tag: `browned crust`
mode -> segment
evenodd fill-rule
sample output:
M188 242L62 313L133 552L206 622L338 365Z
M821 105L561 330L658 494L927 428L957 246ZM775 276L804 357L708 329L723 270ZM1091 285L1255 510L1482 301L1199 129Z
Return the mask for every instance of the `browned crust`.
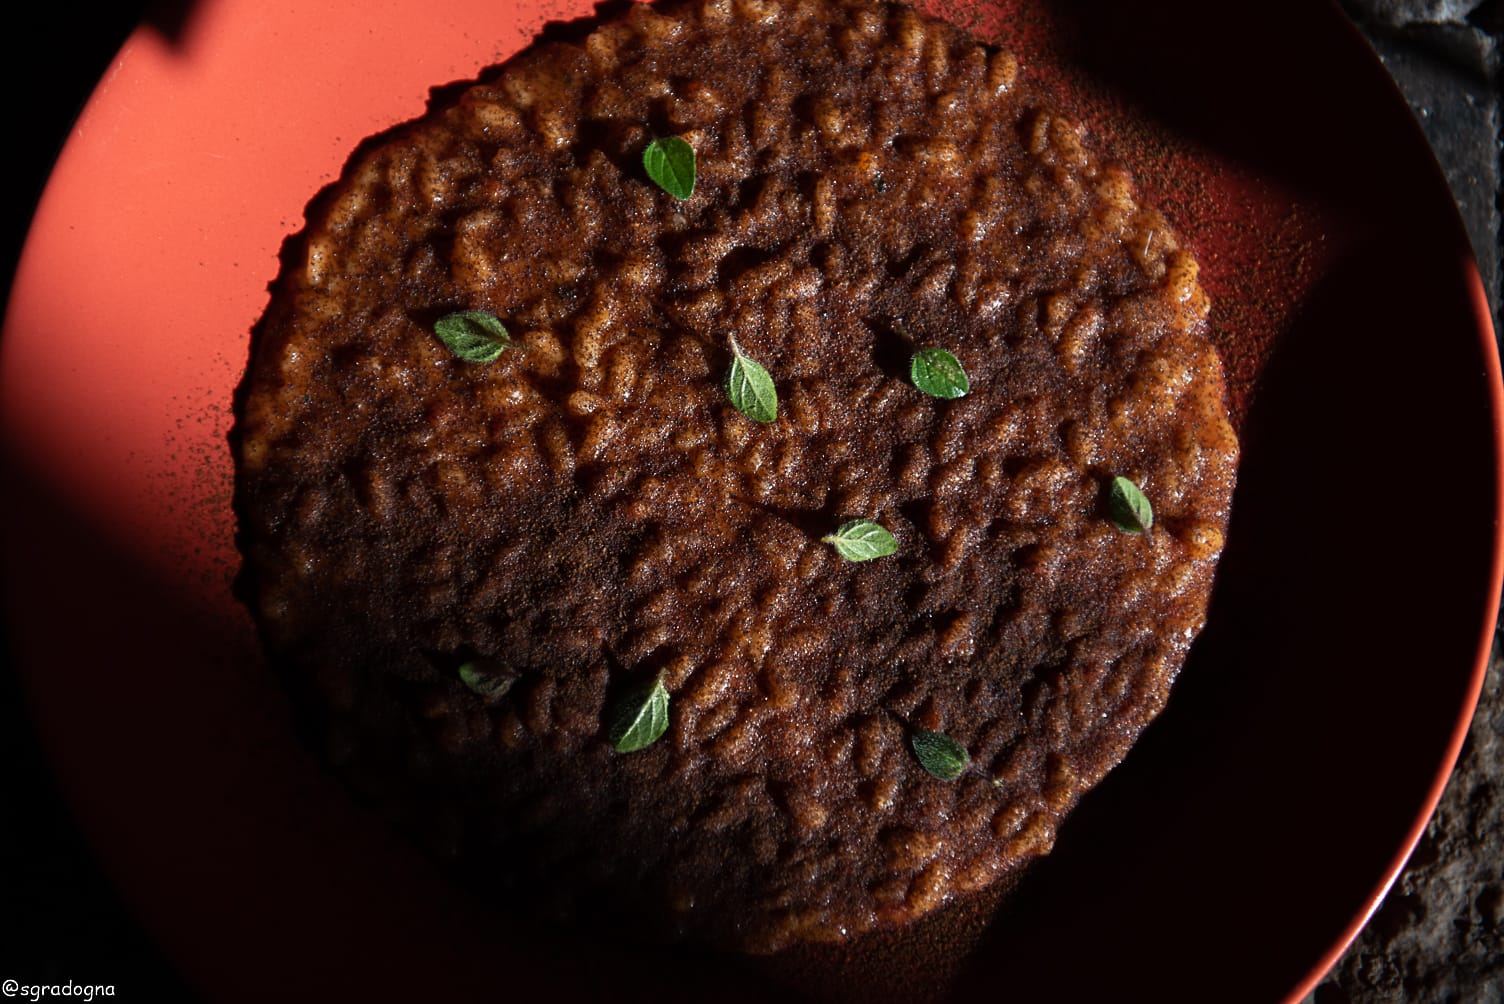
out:
M272 651L324 717L330 751L355 782L470 872L568 913L604 910L641 888L659 928L761 952L909 921L1049 850L1059 820L1122 756L1161 705L1205 614L1238 455L1194 262L1157 212L1138 203L1126 173L1092 156L1078 128L1021 96L1015 61L905 7L852 2L715 1L634 9L577 43L541 44L428 118L362 153L310 220L260 330L239 426L238 497L253 606ZM660 675L673 696L670 732L645 752L615 754L604 734L605 707L625 686ZM453 309L486 309L508 321L518 346L487 367L458 361L431 335L434 319ZM782 400L779 421L761 426L734 412L720 387L732 338L773 373ZM645 181L638 158L653 133L690 138L701 166L696 195L682 204ZM966 364L973 392L956 402L927 398L906 381L911 350L942 345ZM898 555L859 565L841 560L819 537L854 517L879 519L899 539ZM1116 473L1133 478L1153 498L1159 523L1150 539L1120 533L1104 516L1104 485ZM967 746L973 768L951 785L925 774L907 745L914 729L942 730ZM474 653L502 659L520 678L504 699L487 703L465 689L453 670Z

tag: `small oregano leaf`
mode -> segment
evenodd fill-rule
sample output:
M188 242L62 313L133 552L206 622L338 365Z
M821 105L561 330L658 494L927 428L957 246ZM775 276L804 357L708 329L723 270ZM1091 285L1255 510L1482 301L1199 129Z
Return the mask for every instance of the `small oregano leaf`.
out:
M941 733L919 730L911 737L911 746L918 761L927 772L944 781L953 781L965 771L970 762L969 754L959 743Z
M1112 480L1108 501L1110 517L1119 530L1130 533L1147 533L1152 528L1154 520L1151 504L1138 486L1126 478L1119 476Z
M726 393L733 406L744 415L762 423L772 423L777 417L777 394L771 376L763 366L744 354L733 341L733 360L726 377Z
M691 145L679 136L655 139L644 149L643 166L649 178L672 196L680 200L688 200L694 192L696 178L696 155Z
M968 377L957 358L948 351L938 348L930 348L916 352L911 359L911 379L915 386L925 393L938 398L953 399L965 396L970 388Z
M466 362L487 363L494 361L510 345L510 337L505 326L496 316L486 312L473 310L451 313L437 321L434 330L438 338L458 357Z
M488 702L500 700L511 689L518 676L513 670L494 659L481 657L467 661L458 668L458 676L467 688L479 697Z
M823 537L821 541L833 545L843 558L852 561L864 561L893 554L897 549L897 543L892 534L878 523L868 520L854 520L841 525L835 533Z
M623 696L614 708L609 734L610 741L619 753L628 753L643 749L658 740L668 728L669 695L660 677L650 684L637 687Z

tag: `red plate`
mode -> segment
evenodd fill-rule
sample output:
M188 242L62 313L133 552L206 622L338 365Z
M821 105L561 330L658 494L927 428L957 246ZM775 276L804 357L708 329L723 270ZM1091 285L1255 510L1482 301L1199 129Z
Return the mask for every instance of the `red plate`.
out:
M1244 431L1245 461L1210 621L1162 719L1065 827L1056 850L1005 903L959 971L959 991L1066 1000L1191 997L1298 1000L1337 957L1393 879L1435 805L1479 693L1500 587L1500 375L1484 297L1447 189L1409 112L1375 58L1333 6L1288 0L1225 13L1199 0L1152 4L1010 0L995 8L954 0L934 5L1019 52L1027 74L1088 123L1099 147L1123 159L1200 256ZM360 139L421 113L430 87L470 77L523 45L545 20L589 13L586 4L461 0L265 3L213 0L196 5L171 39L148 24L134 34L91 100L55 170L24 253L0 344L0 441L5 463L5 614L42 736L72 805L111 874L187 978L215 1000L508 997L529 987L594 995L686 991L731 962L641 954L579 965L577 949L511 933L350 802L292 737L285 700L261 664L247 615L235 601L230 406L281 243ZM907 995L936 972L931 948L904 948L841 979ZM738 969L736 988L760 997L772 986Z

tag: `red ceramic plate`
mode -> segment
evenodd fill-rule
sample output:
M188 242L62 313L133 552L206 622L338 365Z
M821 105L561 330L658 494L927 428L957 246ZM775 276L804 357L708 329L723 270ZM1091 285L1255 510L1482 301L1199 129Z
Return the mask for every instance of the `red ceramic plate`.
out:
M915 982L1035 1000L1166 998L1296 999L1311 987L1365 920L1420 834L1461 743L1479 688L1500 587L1500 381L1484 298L1448 193L1410 114L1374 57L1334 7L1291 0L1225 13L1199 0L1140 5L1034 0L933 5L1015 50L1038 85L1088 123L1098 146L1123 159L1199 253L1244 435L1245 461L1209 624L1162 719L1063 830L1057 850L1010 896L964 958L942 938L793 970L746 969L726 960L638 954L582 966L578 947L525 938L472 902L346 798L294 739L283 697L262 666L247 616L230 594L236 568L230 451L231 401L283 239L299 229L304 206L361 139L422 112L431 87L470 77L524 45L546 20L589 14L586 3L379 0L264 3L207 0L172 25L142 25L109 69L63 152L25 247L0 345L0 439L5 467L6 617L42 737L73 807L110 872L186 977L214 1000L506 998L526 988L593 996L685 992L735 969L741 992L764 997L779 981L913 994Z

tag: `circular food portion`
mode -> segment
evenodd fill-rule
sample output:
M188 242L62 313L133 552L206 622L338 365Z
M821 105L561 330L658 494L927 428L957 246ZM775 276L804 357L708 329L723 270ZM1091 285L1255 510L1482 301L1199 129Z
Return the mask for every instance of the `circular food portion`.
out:
M1095 158L1078 126L1029 100L1014 59L906 6L843 0L706 0L670 6L639 5L586 33L537 44L416 121L366 144L310 210L256 333L236 437L245 590L270 652L338 767L358 789L497 900L584 920L631 916L634 931L760 952L907 923L1044 855L1067 811L1116 763L1159 709L1205 617L1238 458L1194 259L1121 168ZM682 200L652 179L650 145L672 136L694 150L693 193ZM858 519L880 525L897 548L867 561L833 535ZM1146 533L1114 505L1115 478L1142 488L1154 520Z

